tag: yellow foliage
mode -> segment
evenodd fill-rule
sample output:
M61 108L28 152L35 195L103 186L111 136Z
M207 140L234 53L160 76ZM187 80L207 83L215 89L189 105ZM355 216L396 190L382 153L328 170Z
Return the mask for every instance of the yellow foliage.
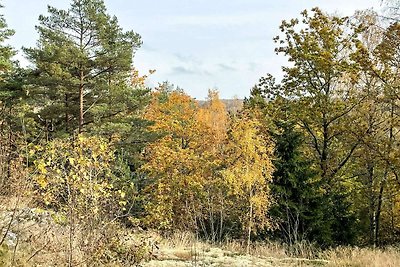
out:
M261 133L261 123L256 119L245 115L233 121L231 126L227 158L229 159L228 166L222 173L223 176L228 184L230 189L229 193L235 198L236 206L242 210L247 210L246 214L239 214L243 227L255 231L259 228L263 228L270 225L267 215L267 211L271 203L269 184L272 179L273 166L272 162L273 146L271 141Z
M200 108L197 114L197 120L199 124L203 127L205 133L203 135L203 144L213 151L220 150L227 137L227 130L229 122L229 118L224 104L219 98L217 90L209 90L208 100L204 107Z
M221 161L221 148L226 138L226 126L228 119L226 111L217 94L213 95L205 107L199 108L198 103L182 92L174 91L167 94L161 91L155 91L153 95L153 99L146 113L146 119L154 121L151 130L163 133L163 137L146 148L146 163L142 168L155 181L147 189L149 193L146 208L148 215L148 224L163 228L173 227L186 229L195 227L195 221L201 214L210 185L216 181L216 167Z
M261 126L259 122L246 116L238 120L231 122L224 105L218 98L218 92L210 90L208 101L201 107L191 98L182 92L176 91L169 92L157 91L153 93L153 99L146 112L146 119L154 121L151 130L162 133L163 137L146 147L145 160L146 162L142 168L147 174L151 180L150 184L146 189L147 194L146 205L147 216L146 223L151 226L166 229L171 228L185 230L197 230L198 225L203 223L214 224L218 221L221 229L225 220L239 220L242 225L247 228L250 222L252 230L265 227L269 223L266 213L271 203L268 184L271 179L271 174L273 169L271 161L272 149L271 143L260 131ZM252 210L250 216L248 210L250 205Z
M136 86L145 88L145 83L148 77L156 71L154 70L149 70L147 75L145 75L141 76L136 68L132 68L131 73L131 83L134 87Z
M35 180L38 186L38 190L44 203L60 210L66 210L70 209L72 205L77 212L87 213L87 210L101 209L106 207L118 209L118 206L126 206L126 194L122 189L114 191L114 183L118 181L111 171L115 160L112 150L108 145L106 141L95 137L86 137L81 135L74 140L55 140L42 147L36 147L36 153L38 157L35 161Z

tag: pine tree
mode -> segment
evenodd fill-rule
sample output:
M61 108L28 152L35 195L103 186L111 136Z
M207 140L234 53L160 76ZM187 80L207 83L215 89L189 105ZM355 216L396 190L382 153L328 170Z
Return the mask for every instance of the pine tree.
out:
M98 125L104 122L110 123L112 118L121 119L122 115L135 111L141 102L138 98L143 92L134 90L129 82L134 51L141 45L140 36L132 31L124 32L118 24L117 18L108 15L103 0L73 0L68 10L61 10L48 6L48 16L40 15L38 28L39 36L37 48L24 48L25 52L30 60L35 65L32 90L35 94L38 103L36 109L39 118L48 131L53 131L59 134L88 131L94 125Z
M9 185L12 174L12 161L18 155L16 146L18 130L17 116L16 113L22 92L21 86L16 78L18 71L16 67L16 64L12 59L16 52L13 48L5 43L9 38L13 36L14 31L8 28L7 24L3 15L0 15L0 187L1 193L5 193Z
M10 46L9 45L5 45L4 42L14 35L14 31L8 28L8 26L5 20L4 15L0 15L0 72L2 75L6 74L12 69L14 64L13 63L12 58L15 54L15 50ZM4 6L0 5L1 9ZM2 80L4 79L3 77Z

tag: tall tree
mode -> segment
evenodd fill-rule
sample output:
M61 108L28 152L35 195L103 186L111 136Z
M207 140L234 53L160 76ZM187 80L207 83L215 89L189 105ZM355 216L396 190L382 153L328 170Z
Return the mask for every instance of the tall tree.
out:
M377 48L382 41L383 32L384 27L380 22L377 14L372 11L360 11L355 14L355 19L363 25L364 29L360 36L361 43L357 46L358 51L354 59L360 64L360 69L358 73L357 88L359 96L365 99L362 102L355 110L357 117L354 121L353 135L360 141L359 149L355 153L349 170L358 182L357 191L361 193L354 196L354 201L358 208L358 215L360 219L360 231L366 234L361 234L360 238L361 242L372 244L376 244L376 228L380 224L376 224L379 189L381 182L384 178L386 161L384 159L386 152L382 145L386 143L385 131L388 121L387 110L391 110L387 106L384 95L385 90L382 81L379 77L383 65L381 60L377 54Z
M294 66L282 68L285 74L283 81L284 93L284 98L299 98L293 102L297 107L295 113L299 122L311 139L314 152L320 168L322 179L332 180L345 165L359 144L349 139L346 146L339 149L339 137L344 137L346 130L346 122L355 106L360 102L351 94L354 89L352 82L352 71L356 66L351 59L351 54L355 51L355 47L358 42L357 35L359 29L354 26L348 28L349 18L331 17L325 14L320 9L314 8L311 17L306 10L302 12L302 23L307 28L297 31L296 27L300 22L296 19L282 23L281 27L284 37L277 37L275 41L281 45L275 51L287 56Z
M268 141L268 137L261 132L262 126L258 120L246 114L243 114L232 122L229 133L229 138L226 156L227 157L226 168L221 171L223 176L227 183L229 189L228 193L234 200L233 202L237 212L239 220L243 228L243 234L247 239L247 252L249 252L250 243L252 234L260 230L264 230L270 226L270 221L267 212L272 202L270 191L270 183L272 178L273 166L271 161L273 148L272 143Z
M322 221L328 230L321 242L325 245L350 242L353 236L352 219L354 213L349 201L353 181L348 176L344 170L359 146L359 140L352 136L349 126L355 117L354 110L364 100L356 93L356 85L358 65L354 60L359 42L357 37L362 28L352 23L350 19L346 17L329 16L317 8L313 8L311 12L303 11L301 21L294 19L287 21L283 21L280 28L283 34L274 38L278 45L275 51L286 56L292 64L287 67L283 67L284 77L280 86L274 86L271 76L261 80L260 86L264 88L265 97L271 98L282 97L291 108L289 113L293 121L297 123L303 131L306 138L307 148L306 155L312 159L312 165L317 172L320 181L321 189L327 201L324 208Z
M39 105L36 109L40 119L49 130L70 134L75 131L82 132L86 126L109 119L120 114L131 105L135 106L134 100L135 94L128 81L130 74L134 51L141 45L140 36L132 31L124 32L118 24L117 18L108 15L103 0L72 0L69 10L61 10L48 6L48 16L40 16L37 28L39 35L38 46L34 48L25 48L24 50L30 60L34 63L35 69L34 85Z
M304 240L322 243L330 233L329 225L324 222L324 209L326 200L323 193L320 189L321 181L313 165L313 160L308 157L308 144L304 135L292 114L293 105L292 101L279 96L278 91L282 89L280 85L276 84L273 76L267 76L260 80L260 84L253 88L249 99L247 99L245 107L249 112L263 114L260 118L265 129L271 137L274 147L273 164L275 168L271 185L271 193L275 201L271 207L270 214L271 218L278 227L272 231L273 236L284 240L289 244L295 244Z
M4 15L0 15L0 186L2 193L6 193L6 189L10 184L10 179L12 175L12 160L18 155L16 146L19 127L18 126L17 111L20 98L23 94L21 84L19 83L17 78L18 74L17 65L12 59L16 52L13 48L5 43L14 34L13 30L9 29L5 20Z
M145 189L147 197L145 207L147 224L162 229L171 229L194 230L200 205L200 199L199 195L204 185L201 166L202 162L199 152L198 124L196 123L197 103L183 92L178 90L170 91L168 86L160 86L159 90L153 93L152 100L145 113L146 119L154 121L151 130L160 133L163 137L150 144L146 149L145 157L146 162L142 168L151 182Z
M0 80L4 80L4 75L7 75L14 66L14 64L12 60L12 58L15 54L15 50L10 46L3 43L16 33L13 30L9 29L5 19L4 15L0 15L0 72L2 76ZM0 5L1 9L2 8L4 6Z
M373 238L374 245L379 245L382 236L381 227L382 215L385 209L393 210L394 204L392 200L387 202L383 199L394 199L392 190L400 184L399 171L399 165L396 146L397 147L399 143L398 127L400 122L398 114L399 108L399 80L398 78L400 67L398 60L399 53L398 46L400 39L400 26L398 22L394 22L381 34L382 38L381 41L372 52L364 53L364 62L365 69L370 75L371 79L376 79L380 82L376 87L379 91L375 101L377 102L377 113L379 125L378 131L375 128L375 136L372 142L366 143L375 155L375 161L380 160L383 167L379 173L377 168L374 173L378 174L378 179L376 179L377 189L374 195L375 197L372 220ZM391 232L395 231L393 223L391 223Z
M236 220L231 218L232 203L227 196L228 187L220 173L223 168L226 158L224 154L228 136L227 133L229 126L230 120L226 106L219 98L219 94L217 90L209 90L207 100L199 109L196 118L198 124L201 125L201 133L199 141L201 145L201 154L204 161L203 170L204 183L203 192L203 200L202 216L198 221L198 226L205 237L211 241L222 240L225 236L236 232L235 226Z

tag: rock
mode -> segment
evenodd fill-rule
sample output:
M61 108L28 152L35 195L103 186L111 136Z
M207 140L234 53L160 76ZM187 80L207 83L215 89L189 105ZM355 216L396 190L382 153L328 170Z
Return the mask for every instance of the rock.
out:
M12 248L16 246L17 244L17 240L18 238L17 234L11 231L8 231L6 234L5 240L4 241L6 245L10 248ZM1 234L4 235L4 233Z

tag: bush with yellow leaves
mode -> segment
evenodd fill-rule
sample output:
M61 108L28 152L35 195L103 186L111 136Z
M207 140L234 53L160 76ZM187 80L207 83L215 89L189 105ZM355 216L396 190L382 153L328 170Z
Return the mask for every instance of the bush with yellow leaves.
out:
M132 196L134 186L127 177L117 177L115 170L118 166L114 151L105 140L95 137L86 137L81 135L74 139L56 139L43 146L34 146L31 151L31 156L35 157L34 164L34 183L41 203L47 207L65 215L70 235L70 244L67 252L68 262L73 263L75 253L84 254L86 260L92 260L95 255L101 254L100 247L95 244L107 242L106 236L102 234L112 223L126 214L127 204Z

